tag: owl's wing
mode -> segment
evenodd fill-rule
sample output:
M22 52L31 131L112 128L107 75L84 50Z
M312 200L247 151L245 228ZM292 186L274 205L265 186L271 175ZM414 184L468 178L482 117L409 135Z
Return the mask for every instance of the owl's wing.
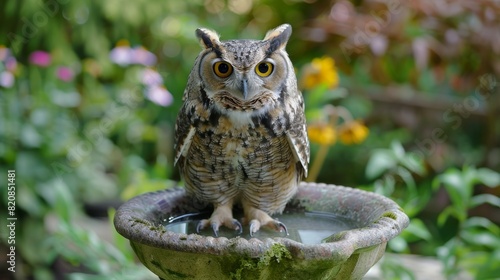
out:
M300 163L304 177L307 177L308 173L309 153L309 142L305 132L299 132L298 135L290 131L287 134L287 139L292 149L296 162L300 162Z
M304 177L307 177L308 173L308 167L310 156L309 141L307 136L307 132L305 116L303 112L303 100L301 95L299 104L300 108L300 113L295 114L293 119L291 125L290 129L286 133L288 142L293 152L296 162L300 162L300 163Z
M189 115L187 113L187 106L184 104L179 113L176 124L175 129L175 148L175 154L174 165L176 165L180 157L186 155L188 151L193 137L195 133L196 129L191 123Z

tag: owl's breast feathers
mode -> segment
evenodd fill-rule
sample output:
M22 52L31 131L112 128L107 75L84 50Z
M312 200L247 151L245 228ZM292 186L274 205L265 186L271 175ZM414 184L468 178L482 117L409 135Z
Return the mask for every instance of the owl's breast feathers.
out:
M182 173L184 164L190 165L194 164L216 173L226 174L231 172L233 168L243 170L244 176L249 176L255 179L264 178L263 174L271 172L291 170L289 166L294 165L298 180L307 175L307 168L309 160L309 143L307 138L302 97L294 102L287 102L283 94L279 98L264 94L257 98L246 101L221 93L214 96L214 101L208 99L202 88L201 93L197 98L185 102L178 116L175 135L176 151L175 163L180 165Z

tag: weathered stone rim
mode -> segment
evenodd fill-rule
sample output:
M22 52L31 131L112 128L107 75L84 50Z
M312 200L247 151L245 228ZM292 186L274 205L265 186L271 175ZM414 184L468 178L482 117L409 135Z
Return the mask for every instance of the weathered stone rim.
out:
M302 194L322 195L329 194L341 197L355 197L361 204L366 203L376 204L377 208L373 210L377 215L371 219L371 223L361 228L341 232L334 237L335 241L320 244L306 245L287 238L278 237L261 240L254 238L248 240L244 238L233 238L229 239L224 237L217 238L195 234L185 234L166 231L160 224L156 223L155 215L161 212L172 211L177 207L171 201L179 201L188 199L183 188L176 188L143 194L126 202L118 209L114 218L114 224L117 231L131 241L155 247L179 251L217 255L238 255L255 258L261 257L273 244L278 243L283 244L290 252L294 258L306 260L328 260L341 262L346 261L355 251L386 243L400 233L409 223L409 219L395 202L378 194L341 186L304 182L300 184L298 193L296 197L299 201Z

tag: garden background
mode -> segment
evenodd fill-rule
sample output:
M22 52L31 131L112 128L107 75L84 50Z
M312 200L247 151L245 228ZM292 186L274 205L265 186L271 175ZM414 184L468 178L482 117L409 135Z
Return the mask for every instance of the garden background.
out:
M193 31L200 26L215 29L224 39L241 38L261 39L267 30L283 23L291 23L294 31L287 47L305 97L312 156L311 180L355 187L380 193L397 201L411 218L410 227L387 247L390 252L431 256L442 262L443 278L454 279L459 275L468 275L476 279L492 279L500 274L500 95L498 82L500 75L500 4L496 1L394 0L346 1L292 0L277 1L213 0L169 1L165 0L109 1L59 0L0 1L0 161L1 215L0 271L11 279L148 279L152 276L136 261L128 243L114 232L110 221L117 205L135 195L174 186L180 175L173 165L173 127L189 72L200 49ZM8 233L4 224L8 216L8 170L15 170L16 273L8 273ZM385 259L381 265L384 279L415 279L413 274L393 257ZM95 231L89 226L97 222L106 224L104 232Z

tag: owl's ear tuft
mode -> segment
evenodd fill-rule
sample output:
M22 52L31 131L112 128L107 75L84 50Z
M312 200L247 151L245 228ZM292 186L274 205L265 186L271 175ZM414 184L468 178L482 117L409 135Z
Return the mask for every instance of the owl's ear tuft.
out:
M281 49L285 48L288 41L292 32L292 27L288 24L282 24L276 28L269 31L266 34L264 41L269 41L270 43L268 51L268 53L271 53L279 49Z
M211 30L203 28L200 28L196 29L196 35L200 41L201 46L205 48L206 49L212 48L213 49L217 49L220 43L219 39L219 35L215 32Z

